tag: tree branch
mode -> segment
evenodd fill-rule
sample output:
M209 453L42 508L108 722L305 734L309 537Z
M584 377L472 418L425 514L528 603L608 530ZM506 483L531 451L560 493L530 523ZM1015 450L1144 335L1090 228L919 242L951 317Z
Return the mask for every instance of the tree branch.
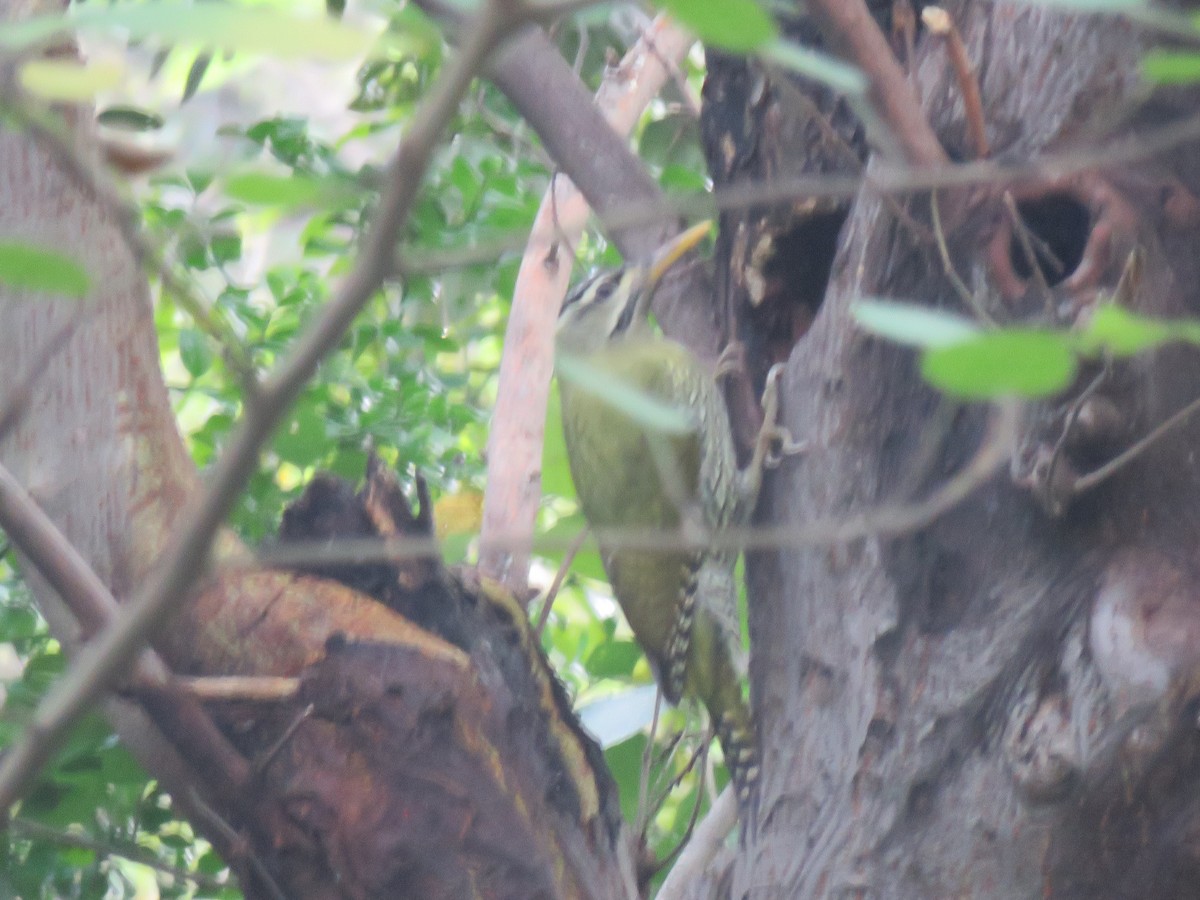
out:
M114 621L120 607L103 582L4 466L0 464L0 525L13 543L62 598L81 624L86 635ZM237 808L245 797L244 790L249 774L249 766L194 698L173 691L169 703L155 704L160 726L180 754L199 771L216 777L206 780L226 802ZM136 677L162 695L171 677L168 667L153 649L143 649L133 662ZM31 747L23 778L27 777L49 758L41 745ZM40 708L29 726L31 737L45 730ZM6 810L11 803L3 803L0 810Z
M949 161L936 135L926 119L912 86L897 62L886 39L862 0L809 0L808 8L832 47L862 70L870 83L869 95L875 110L899 143L902 155L912 165L918 167L937 167Z
M497 398L488 445L488 467L481 543L480 570L506 584L518 597L526 591L530 548L500 547L488 539L497 534L533 534L541 492L541 455L544 442L545 414L553 363L555 321L570 279L575 250L590 210L584 196L571 180L562 176L554 178L538 210L517 278L500 367ZM682 58L695 39L661 15L648 27L617 68L609 72L594 99L585 101L595 114L582 117L588 126L600 117L604 141L616 142L621 156L634 161L638 182L633 188L653 194L657 189L642 166L627 150L626 139L648 105L671 76L670 62ZM530 114L546 104L526 95L526 79L518 76L526 63L514 47L491 67L510 99L517 93L525 100L516 104ZM551 155L581 152L575 128L563 128L560 119L552 129L548 121L535 124L544 140L554 137ZM582 85L555 50L548 70L557 70L569 96L582 91ZM547 43L538 31L537 36L520 38L522 47ZM588 150L593 166L606 157L593 147ZM647 229L657 236L657 226L647 223L629 232L639 234ZM583 178L592 165L575 167Z

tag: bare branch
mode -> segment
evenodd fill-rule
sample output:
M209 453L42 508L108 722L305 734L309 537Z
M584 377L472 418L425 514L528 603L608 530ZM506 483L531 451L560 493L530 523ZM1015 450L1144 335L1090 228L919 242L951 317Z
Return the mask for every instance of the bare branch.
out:
M566 176L555 177L541 203L518 274L505 340L488 448L488 466L479 569L520 595L528 581L529 549L499 548L490 542L491 534L527 532L531 541L541 494L540 464L544 440L545 412L553 363L555 321L571 275L574 253L589 212L587 200ZM595 98L595 108L603 115L609 139L625 140L649 104L672 74L667 62L683 58L694 39L661 15L643 34L618 67L610 71ZM524 80L510 77L506 80L515 90ZM511 63L494 67L504 72L514 67ZM563 76L582 88L573 75ZM588 150L596 160L597 150Z
M870 95L874 108L900 145L902 156L912 165L918 167L938 167L949 161L937 137L924 115L912 86L897 62L886 39L862 0L810 0L808 7L830 43L865 73L870 85Z
M658 900L683 900L721 850L725 839L735 826L737 819L736 799L732 787L726 787L705 816L695 828L691 839L681 853L658 892Z
M989 481L1010 458L1016 435L1019 405L1014 402L998 403L978 449L964 467L919 501L874 507L848 517L817 520L798 525L767 527L729 528L708 536L705 545L722 550L760 550L831 545L873 536L897 537L927 527ZM300 541L269 549L256 557L224 562L223 568L271 566L289 567L319 561L324 564L407 560L427 556L438 549L432 539L379 540L372 538L329 541ZM598 529L593 535L606 546L615 548L632 547L655 550L677 550L694 545L695 537L646 528ZM533 546L540 552L565 552L576 538L547 536L536 539ZM493 539L501 546L518 546L527 536L498 534Z
M0 464L0 525L13 543L63 599L88 634L114 621L120 607L105 585L5 467ZM202 771L215 772L219 777L213 780L224 799L238 803L249 775L249 765L218 729L196 700L183 696L172 696L169 703L155 704L155 712L161 712L159 724L184 757ZM13 783L20 787L48 760L54 746L34 739L54 724L44 721L40 706L20 743L4 756L3 769L12 772ZM143 649L134 662L135 676L161 696L171 676L167 666L153 649ZM0 810L12 805L10 801L0 803Z

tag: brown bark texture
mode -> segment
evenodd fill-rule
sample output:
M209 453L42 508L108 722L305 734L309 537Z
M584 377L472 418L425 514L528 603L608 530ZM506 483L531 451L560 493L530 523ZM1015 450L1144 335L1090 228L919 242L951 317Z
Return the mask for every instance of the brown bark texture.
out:
M1194 421L1175 428L1095 490L1077 494L1075 484L1200 395L1200 369L1194 349L1170 346L1129 359L1087 364L1064 395L1023 406L1013 463L942 518L904 534L752 553L749 563L752 686L763 742L763 794L758 829L736 863L734 897L1188 897L1200 890L1195 671L1200 655L1196 552L1200 483ZM1149 89L1139 78L1139 61L1156 40L1120 17L1083 16L1019 3L948 3L977 72L994 160L1025 165L1027 175L939 191L947 248L960 274L998 324L1072 328L1084 323L1138 255L1142 276L1126 306L1146 316L1196 315L1200 172L1195 140L1096 166L1082 162L1101 149L1132 148L1195 115L1195 92ZM985 405L952 403L922 381L914 351L867 335L852 319L851 304L859 297L889 297L972 316L946 276L934 242L928 190L885 197L868 184L847 203L804 199L724 213L717 262L718 299L735 317L754 375L785 359L785 425L810 448L783 463L767 483L759 522L799 526L920 500L962 467L979 448L992 413ZM785 176L872 171L875 165L847 105L820 87L745 60L711 54L703 128L717 190ZM919 33L910 69L926 114L952 159L972 157L961 94L942 43ZM1029 265L1003 201L1011 189L1024 223L1062 263ZM797 40L820 45L813 23L797 20L790 29ZM1050 153L1061 162L1033 170Z

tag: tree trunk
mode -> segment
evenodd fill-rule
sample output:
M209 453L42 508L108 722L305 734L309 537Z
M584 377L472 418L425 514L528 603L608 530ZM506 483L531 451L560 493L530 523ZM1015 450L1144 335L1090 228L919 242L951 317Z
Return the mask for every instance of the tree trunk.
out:
M292 678L295 688L274 696L236 696L204 706L241 759L224 771L209 765L219 754L175 712L196 697L178 683L124 685L140 702L112 702L109 711L122 739L236 869L247 897L628 898L635 893L633 868L613 787L598 748L579 728L516 600L497 587L427 556L357 574L223 568L177 603L177 613L154 646L176 675ZM91 287L83 301L65 300L0 284L0 355L6 375L0 413L14 424L0 432L0 463L11 471L118 602L134 593L161 558L181 513L202 489L176 428L161 373L147 279L120 225L121 204L96 188L92 111L73 107L63 115L69 145L48 136L0 127L0 240L30 244L66 255L84 267ZM318 481L291 515L292 537L410 538L432 544L428 497L414 515L390 475L375 465L364 493L329 481ZM78 609L60 597L27 560L23 568L55 634L73 651L82 643ZM220 564L244 553L235 537L225 533L213 554ZM0 20L30 13L0 4ZM331 533L304 516L339 525Z
M751 554L752 687L761 726L764 789L758 832L736 866L735 897L1143 897L1194 896L1199 872L1194 834L1200 818L1191 676L1200 653L1195 554L1199 481L1195 424L1176 428L1094 490L1077 494L1078 477L1096 469L1200 394L1200 367L1193 351L1174 348L1084 370L1068 393L1022 407L1014 460L946 514L914 528L892 529L850 541L819 541ZM939 193L949 255L997 323L1068 328L1085 320L1104 292L1111 294L1133 250L1141 251L1144 275L1128 307L1154 317L1196 313L1197 195L1194 94L1173 91L1144 104L1138 63L1154 39L1120 18L1080 16L1018 4L965 2L949 5L979 77L987 133L996 159L1034 164L1022 179L1004 177ZM765 490L760 522L798 528L925 499L972 459L998 412L941 398L921 380L914 351L873 338L855 326L850 305L859 297L890 297L971 315L938 259L928 191L886 197L868 184L847 204L803 203L730 212L723 217L721 285L760 378L774 355L786 357L785 423L810 449L780 466ZM844 107L821 89L735 59L710 59L705 131L717 187L806 173L853 172L866 153ZM960 91L942 42L922 32L912 67L926 114L953 159L971 159ZM1086 166L1088 156L1180 121L1192 124L1192 139L1104 166ZM1062 272L1044 266L1047 290L1027 263L1002 198L1010 187L1026 224L1065 264ZM1049 153L1061 164L1037 165Z

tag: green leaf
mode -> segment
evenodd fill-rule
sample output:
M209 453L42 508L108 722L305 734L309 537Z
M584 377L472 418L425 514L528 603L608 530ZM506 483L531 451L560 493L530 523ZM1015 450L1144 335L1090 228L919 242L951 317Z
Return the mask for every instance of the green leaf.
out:
M156 37L170 42L215 47L230 51L267 54L282 58L313 58L349 62L363 55L374 40L373 36L342 22L323 17L298 17L273 8L204 3L149 2L108 6L90 5L82 9L76 7L73 15L40 17L0 27L0 45L15 49L44 41L69 30L91 31L121 29L132 38Z
M355 197L356 192L345 179L333 177L317 177L299 174L277 175L260 172L243 172L231 176L226 182L226 193L232 198L250 204L294 207L303 206L344 206Z
M1162 84L1187 84L1200 80L1200 54L1174 51L1153 51L1145 56L1142 62L1143 73L1148 80Z
M123 66L114 61L100 61L87 64L68 59L32 59L21 65L19 78L23 87L31 93L49 101L76 102L90 100L99 93L116 87L120 82L124 73Z
M922 359L922 373L932 384L948 393L970 399L987 399L1013 395L1030 398L1050 396L1066 388L1076 373L1077 361L1068 337L1050 332L1033 330L1005 330L978 335L964 342L927 350Z
M608 678L627 677L631 675L635 666L642 656L641 648L633 641L612 640L597 646L589 656L585 665L590 675L595 678Z
M297 406L293 418L280 430L272 446L282 459L302 468L312 464L321 458L326 449L326 421L320 410L314 407L311 402L302 402Z
M179 346L180 358L188 372L194 377L200 377L210 368L213 358L212 350L206 335L194 329L188 329L179 334Z
M776 37L778 31L774 21L760 5L752 0L657 0L657 4L694 32L705 44L738 53L754 51Z
M86 271L71 258L43 247L19 242L0 241L0 282L15 287L75 298L81 298L87 294L90 284Z
M903 344L924 348L941 347L960 343L980 334L979 328L969 320L954 314L913 304L860 298L851 306L851 313L859 326L872 334Z
M696 430L697 424L693 416L685 409L668 404L597 368L580 357L561 352L557 355L556 366L559 376L567 379L579 388L610 404L647 429L664 434L684 435Z
M201 52L195 56L186 76L184 88L181 97L181 104L186 102L196 94L212 61L212 54L208 52Z
M163 118L157 114L127 106L113 106L101 111L97 116L97 121L104 126L130 131L141 132L155 130L162 128L164 124Z
M1125 308L1111 303L1096 309L1086 329L1077 336L1076 344L1079 352L1092 355L1105 351L1121 356L1129 356L1176 338L1184 338L1189 322L1172 323L1150 319L1136 315Z
M865 96L868 85L866 77L859 69L824 52L805 47L781 38L773 41L761 49L760 53L764 58L805 77L821 82L837 92L851 96Z

